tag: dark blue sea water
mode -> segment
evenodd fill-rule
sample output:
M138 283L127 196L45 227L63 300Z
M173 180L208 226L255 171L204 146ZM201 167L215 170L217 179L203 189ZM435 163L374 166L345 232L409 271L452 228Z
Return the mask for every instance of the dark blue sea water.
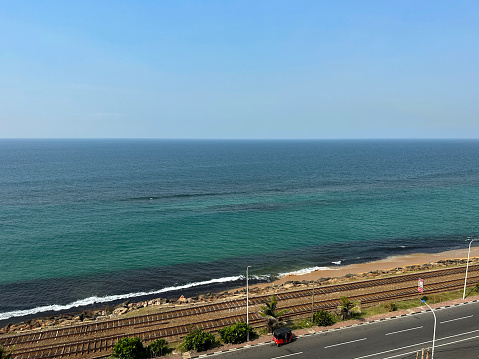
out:
M369 261L396 254L464 248L466 239L479 235L479 140L247 141L115 140L0 140L0 320L84 305L149 296L177 297L185 292L191 293L243 285L246 265L252 265L250 272L259 282L289 272L331 266L334 260L346 264Z

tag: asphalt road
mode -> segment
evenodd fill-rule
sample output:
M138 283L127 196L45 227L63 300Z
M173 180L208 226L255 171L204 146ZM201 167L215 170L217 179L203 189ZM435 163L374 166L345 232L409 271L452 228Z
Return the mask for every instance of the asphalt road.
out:
M360 325L298 338L294 342L278 347L271 343L217 355L222 359L250 359L254 358L275 359L310 359L314 358L337 359L415 359L417 353L423 348L432 347L434 320L433 314L430 311L393 319ZM463 305L435 310L437 321L434 359L462 359L479 358L479 303L469 303Z

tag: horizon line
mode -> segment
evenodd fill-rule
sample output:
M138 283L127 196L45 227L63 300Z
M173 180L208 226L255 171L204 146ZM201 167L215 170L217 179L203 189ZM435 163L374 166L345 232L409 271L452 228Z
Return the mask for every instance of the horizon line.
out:
M322 138L206 138L158 137L0 137L0 140L163 140L167 141L170 140L193 141L333 141L352 140L356 141L369 140L450 140L479 140L477 137L365 137L358 138L354 137Z

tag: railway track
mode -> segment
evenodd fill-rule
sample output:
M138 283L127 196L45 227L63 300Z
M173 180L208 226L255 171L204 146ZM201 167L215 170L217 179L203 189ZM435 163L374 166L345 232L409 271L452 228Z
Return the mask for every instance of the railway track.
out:
M34 334L29 333L14 336L7 340L0 338L0 342L4 342L4 345L14 345L42 340L63 338L73 336L86 335L118 329L126 327L147 327L162 323L173 319L204 314L245 307L246 303L246 299L237 299L213 304L209 304L180 309L173 310L162 313L138 316L131 318L126 318L86 324L51 330L42 331ZM418 277L428 279L457 274L463 274L464 268L450 268L446 269L391 277L318 287L314 290L317 295L365 289L377 286L400 284L410 281L417 281ZM279 301L298 299L311 296L311 289L304 289L275 294ZM260 304L271 296L269 295L254 296L250 298L250 305ZM469 272L479 271L479 265L474 266L470 266Z
M224 312L232 309L236 311L246 306L245 298L224 302L174 310L163 313L120 319L53 330L0 337L0 343L6 347L17 346L13 357L18 359L33 358L58 358L70 356L87 356L91 358L102 356L113 347L118 340L127 336L139 336L145 343L160 338L172 340L180 338L187 334L192 325L214 332L222 327L246 320L246 314L229 315L225 312L220 318L197 320L206 314ZM463 278L447 280L440 279L464 273L464 268L459 267L371 280L324 286L315 288L315 296L336 293L352 291L360 289L370 291L366 294L347 297L352 300L361 302L364 307L375 303L417 296L417 277L425 279L437 278L437 282L426 285L425 289L428 294L462 288L464 284ZM311 312L311 289L307 289L274 294L283 305L281 308L290 310L284 317L290 318L303 317ZM335 310L340 303L339 296L334 299L316 300L313 310ZM250 324L256 327L263 326L264 319L257 313L250 313ZM470 266L470 283L479 282L479 266ZM261 295L250 298L250 306L253 307L266 299L271 295ZM168 325L174 319L190 317L188 324ZM384 286L392 286L402 284L402 288L386 290Z

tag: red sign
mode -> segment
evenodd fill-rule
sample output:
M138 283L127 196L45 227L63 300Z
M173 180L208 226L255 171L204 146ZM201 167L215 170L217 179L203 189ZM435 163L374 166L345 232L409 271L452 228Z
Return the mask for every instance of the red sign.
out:
M423 290L424 282L420 277L418 280L418 291L421 293L423 293Z

